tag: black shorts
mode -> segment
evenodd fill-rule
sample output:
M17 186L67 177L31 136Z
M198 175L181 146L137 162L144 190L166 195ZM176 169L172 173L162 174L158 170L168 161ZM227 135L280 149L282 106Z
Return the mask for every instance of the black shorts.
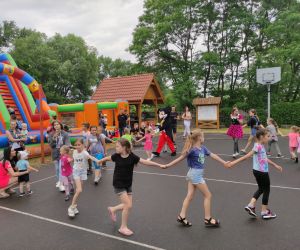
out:
M173 124L172 127L172 131L175 135L177 132L177 124Z
M29 182L29 173L22 175L18 177L18 183L25 182ZM18 172L24 172L28 170L26 170L21 170Z
M119 195L120 195L125 192L129 195L133 194L132 193L132 186L125 188L120 188L114 187L115 191L116 194Z

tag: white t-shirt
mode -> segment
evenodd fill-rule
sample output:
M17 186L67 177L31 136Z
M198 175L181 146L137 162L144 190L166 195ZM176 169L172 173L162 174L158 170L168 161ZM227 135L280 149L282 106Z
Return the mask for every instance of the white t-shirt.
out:
M88 161L89 153L85 150L79 153L77 152L79 151L75 150L73 152L74 165L73 166L74 169L87 169L88 167Z

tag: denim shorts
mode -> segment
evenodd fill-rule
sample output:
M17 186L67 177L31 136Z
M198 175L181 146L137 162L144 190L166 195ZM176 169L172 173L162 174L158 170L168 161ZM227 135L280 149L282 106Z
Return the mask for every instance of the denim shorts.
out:
M192 184L196 185L197 184L204 184L205 182L204 177L203 179L204 169L202 169L190 168L188 172L186 178L188 182L189 180Z
M256 135L257 129L255 128L251 128L251 135L255 137Z
M129 195L133 194L132 193L132 186L125 188L116 188L115 186L114 190L115 188L115 193L118 195L120 195L125 192Z
M73 169L73 179L76 180L87 180L87 169L81 168L75 168L77 169Z
M98 160L100 160L104 158L104 154L102 153L99 153L91 155L93 156ZM92 165L95 170L100 170L101 168L100 164L99 166L95 161L92 161Z

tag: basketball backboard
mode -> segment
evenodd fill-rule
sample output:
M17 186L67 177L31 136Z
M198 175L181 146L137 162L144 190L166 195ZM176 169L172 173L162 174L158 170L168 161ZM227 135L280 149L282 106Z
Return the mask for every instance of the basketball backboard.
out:
M273 84L279 82L281 79L281 67L272 67L270 68L265 68L257 69L256 72L256 79L258 83L263 84Z

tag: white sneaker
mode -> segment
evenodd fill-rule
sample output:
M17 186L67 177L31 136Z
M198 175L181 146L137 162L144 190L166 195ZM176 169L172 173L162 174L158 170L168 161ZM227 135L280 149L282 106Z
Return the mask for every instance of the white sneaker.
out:
M75 210L71 205L68 209L68 216L72 218L76 217L75 216Z
M60 181L56 182L56 187L57 189L60 185Z
M65 190L65 189L64 185L60 184L59 189L60 192L64 192Z
M73 208L74 213L75 215L79 213L79 211L77 207L77 206Z

